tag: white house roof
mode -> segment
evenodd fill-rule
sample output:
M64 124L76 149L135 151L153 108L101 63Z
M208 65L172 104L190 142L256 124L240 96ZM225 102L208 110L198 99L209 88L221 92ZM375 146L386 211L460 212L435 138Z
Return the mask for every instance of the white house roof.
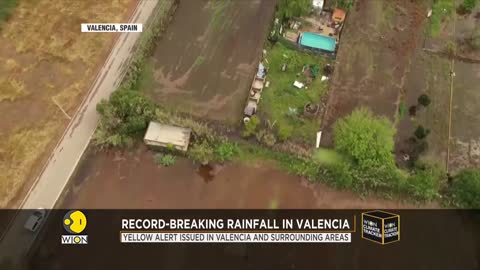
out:
M166 146L170 144L174 146L179 150L186 151L188 147L191 133L191 129L178 127L174 126L165 125L155 122L151 121L145 134L144 140L147 144L152 145Z

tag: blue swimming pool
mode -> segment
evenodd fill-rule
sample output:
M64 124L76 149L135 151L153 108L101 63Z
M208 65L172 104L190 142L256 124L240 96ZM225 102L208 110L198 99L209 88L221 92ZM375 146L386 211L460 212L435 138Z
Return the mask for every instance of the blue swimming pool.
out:
M311 48L324 50L330 52L335 52L336 44L336 39L328 36L325 36L309 32L304 32L301 37L300 42L302 46L310 47Z

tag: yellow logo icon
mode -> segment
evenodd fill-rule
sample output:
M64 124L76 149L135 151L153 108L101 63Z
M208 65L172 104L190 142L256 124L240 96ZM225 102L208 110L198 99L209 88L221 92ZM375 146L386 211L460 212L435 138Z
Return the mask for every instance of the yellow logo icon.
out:
M73 234L78 234L82 232L86 227L87 223L87 219L85 215L85 214L78 210L74 210L67 212L67 213L64 217L63 221L63 225L66 231Z

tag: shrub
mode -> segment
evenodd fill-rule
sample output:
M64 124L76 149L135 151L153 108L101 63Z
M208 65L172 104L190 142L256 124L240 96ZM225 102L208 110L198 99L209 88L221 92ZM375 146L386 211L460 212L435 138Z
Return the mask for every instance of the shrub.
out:
M402 191L412 195L415 199L426 201L430 201L435 199L439 197L439 193L440 181L443 175L443 171L439 167L431 165L425 164L417 165L417 168L411 176L403 183L402 187Z
M480 209L480 169L467 169L462 171L454 177L454 180L451 189L452 196L455 203L459 207Z
M261 130L257 132L256 132L255 136L257 141L260 143L262 143L262 140L267 131L264 129Z
M256 116L252 116L249 121L245 124L245 128L243 134L244 137L248 137L255 133L256 130L260 122L260 119Z
M337 0L337 7L348 11L353 7L354 1L355 0Z
M414 134L416 137L416 138L420 139L420 140L425 138L429 135L430 131L430 130L425 128L421 125L419 125L415 131Z
M202 165L206 165L213 160L214 160L214 148L206 141L201 141L201 142L193 144L193 145L189 150L186 155L193 160L202 164Z
M264 136L262 138L262 143L264 143L266 145L271 147L271 146L275 145L276 141L276 139L273 133L269 132L266 132Z
M447 42L446 47L446 51L450 56L455 55L455 54L457 47L456 43L452 41L448 41L450 42Z
M340 153L345 155L355 163L363 168L382 167L386 166L389 167L394 167L394 159L392 154L394 147L394 142L393 137L396 132L389 120L384 117L380 117L374 116L372 112L364 107L356 110L350 115L337 121L334 126L335 149Z
M157 153L154 155L154 159L156 163L166 167L173 166L176 160L175 156L168 154Z
M353 180L353 176L351 172L351 165L347 162L339 162L328 168L327 173L327 181L333 186L337 188L352 188L354 179Z
M416 116L417 108L417 106L411 106L409 109L409 115L413 117Z
M280 124L277 132L278 138L280 141L284 141L289 139L291 136L293 132L293 127L288 125L283 126L281 125Z
M472 12L476 5L477 0L464 0L462 6L467 12Z
M427 107L431 102L431 100L429 96L425 94L422 94L418 99L418 103L425 107Z
M155 118L155 106L152 102L137 91L124 90L120 90L113 93L109 100L102 100L97 106L97 110L100 116L99 124L94 139L96 144L102 146L127 146L132 142L134 137L144 133L149 122Z
M229 142L223 142L217 146L214 152L216 156L216 159L221 162L231 161L240 151L238 144Z

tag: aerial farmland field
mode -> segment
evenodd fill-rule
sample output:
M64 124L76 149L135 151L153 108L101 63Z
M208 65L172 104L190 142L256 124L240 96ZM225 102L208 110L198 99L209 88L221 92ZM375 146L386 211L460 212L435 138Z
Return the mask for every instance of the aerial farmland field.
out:
M213 120L224 120L230 123L240 121L245 100L262 52L265 35L272 19L275 5L275 0L225 1L214 1L200 0L198 1L182 1L178 7L174 18L165 33L162 39L158 41L156 50L151 60L150 66L145 73L143 88L154 100L179 111L191 113L199 117L206 117Z
M94 33L81 34L79 24L89 22L120 22L128 17L135 5L135 0L116 0L98 1L92 0L74 1L25 0L19 2L8 21L2 23L0 34L0 112L1 116L0 124L0 207L14 206L21 192L28 188L29 184L35 177L60 137L70 118L74 113L91 85L99 68L106 58L110 48L113 44L116 34Z

